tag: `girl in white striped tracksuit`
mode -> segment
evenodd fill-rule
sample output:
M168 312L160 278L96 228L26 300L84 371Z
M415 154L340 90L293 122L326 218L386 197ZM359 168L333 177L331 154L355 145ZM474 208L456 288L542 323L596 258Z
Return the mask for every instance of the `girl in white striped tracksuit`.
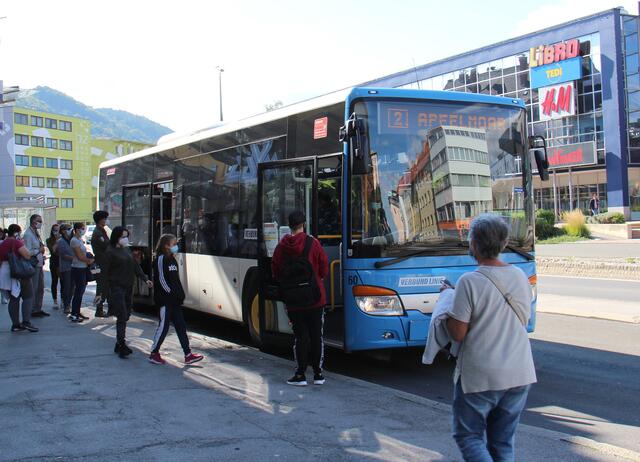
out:
M204 356L191 352L181 305L184 301L185 295L179 278L178 265L174 255L179 251L175 235L165 234L160 237L156 247L154 265L154 300L159 309L159 324L154 337L152 351L149 357L149 361L154 364L165 364L165 360L161 356L159 351L169 329L169 323L173 323L185 356L184 363L191 364L202 360Z

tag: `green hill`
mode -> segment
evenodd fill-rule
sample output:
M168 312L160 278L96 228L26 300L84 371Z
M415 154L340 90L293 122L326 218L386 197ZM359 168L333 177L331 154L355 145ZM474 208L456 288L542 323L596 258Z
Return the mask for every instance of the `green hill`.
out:
M95 108L88 106L57 90L44 86L40 86L33 89L21 91L15 105L20 107L58 114L78 117L90 120L92 124L91 132L93 137L104 137L136 141L153 144L162 136L172 132L172 130L145 117L114 109L106 108Z

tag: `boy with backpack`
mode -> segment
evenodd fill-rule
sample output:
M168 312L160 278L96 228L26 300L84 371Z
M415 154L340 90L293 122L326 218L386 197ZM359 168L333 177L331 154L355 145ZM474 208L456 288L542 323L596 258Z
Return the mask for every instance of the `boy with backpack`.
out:
M323 385L325 380L322 374L323 346L322 334L324 319L324 307L326 303L326 296L323 280L328 275L328 259L319 241L305 233L306 218L303 212L297 211L289 214L289 226L291 233L284 236L275 249L272 260L272 272L274 277L280 284L281 295L294 331L294 354L297 364L295 375L287 381L288 385L307 386L305 375L311 352L311 362L314 372L314 384Z

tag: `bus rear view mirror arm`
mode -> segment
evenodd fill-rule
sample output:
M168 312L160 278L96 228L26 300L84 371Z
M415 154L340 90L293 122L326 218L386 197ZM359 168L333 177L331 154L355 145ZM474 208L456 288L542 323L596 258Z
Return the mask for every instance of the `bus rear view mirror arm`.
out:
M359 175L371 173L371 160L370 155L369 140L367 132L367 125L364 119L358 118L354 112L346 122L344 126L339 129L339 142L347 143L350 160L351 162L352 174Z
M544 137L537 135L529 136L529 147L533 154L538 173L542 181L547 181L549 178L549 164L546 146L546 141Z

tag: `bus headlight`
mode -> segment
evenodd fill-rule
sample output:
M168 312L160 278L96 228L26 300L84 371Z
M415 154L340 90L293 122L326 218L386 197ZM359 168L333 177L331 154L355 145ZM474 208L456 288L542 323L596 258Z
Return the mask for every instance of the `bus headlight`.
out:
M360 310L368 314L386 316L395 316L404 314L404 311L401 300L395 291L389 289L372 286L361 286L354 286L352 290L356 304Z
M532 292L532 300L536 302L537 296L537 275L532 275L534 276L528 277L531 288Z

